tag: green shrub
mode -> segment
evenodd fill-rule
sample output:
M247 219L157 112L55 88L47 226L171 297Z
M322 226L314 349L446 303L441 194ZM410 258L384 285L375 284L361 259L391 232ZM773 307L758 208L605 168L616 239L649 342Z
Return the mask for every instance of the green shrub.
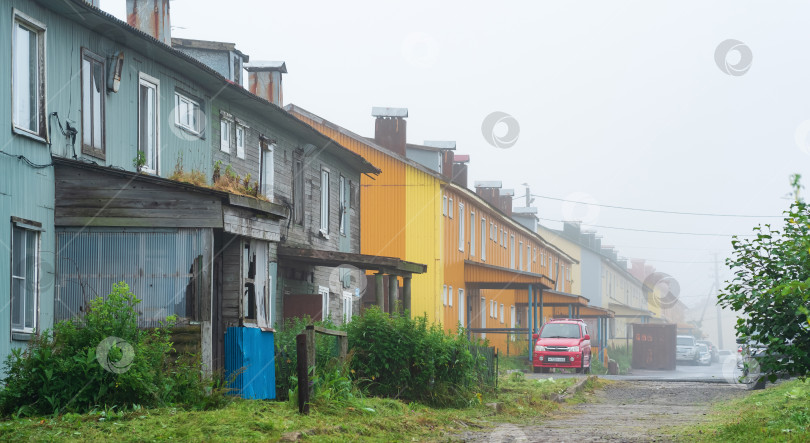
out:
M296 335L303 333L308 324L313 324L330 329L341 329L329 320L314 322L308 317L285 319L283 325L276 325L275 344L277 349L276 362L276 383L277 399L286 400L290 398L290 392L295 389L297 381L297 360ZM329 368L337 354L337 342L336 337L316 333L316 376L322 374Z
M463 330L455 335L446 335L440 325L428 325L426 316L411 319L407 314L403 316L395 314L390 316L373 306L347 325L350 353L350 365L356 380L371 395L406 399L442 406L465 406L481 390L488 375L486 361L482 356L474 357L470 350L473 344L465 337Z
M205 408L224 400L217 390L211 395L211 385L201 377L200 357L185 355L174 358L170 334L175 318L170 316L161 327L150 330L139 329L137 307L139 301L124 282L115 284L109 297L94 299L83 317L61 322L54 327L53 333L47 331L31 341L26 349L15 349L5 362L4 388L0 393L0 413L22 415L59 414L65 412L84 412L101 407L127 408L135 405L150 406L177 404Z

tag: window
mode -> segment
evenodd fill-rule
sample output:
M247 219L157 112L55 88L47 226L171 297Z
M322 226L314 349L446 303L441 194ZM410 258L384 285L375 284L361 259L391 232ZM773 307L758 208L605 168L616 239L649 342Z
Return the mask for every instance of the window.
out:
M515 327L516 329L516 313L515 306L511 304L510 309L510 328L514 329ZM516 339L516 334L512 334L510 335L511 341L515 341Z
M445 194L443 197L442 204L442 214L443 216L447 216L447 208L448 198Z
M481 260L484 261L486 260L486 219L482 217L481 220Z
M497 304L495 300L491 300L490 303L490 308L489 315L491 318L495 318L496 316L496 309Z
M320 286L319 289L319 293L322 298L322 320L325 320L329 319L330 312L329 305L329 288Z
M230 153L231 128L232 124L230 120L223 118L220 123L220 148L222 152Z
M504 311L504 304L500 304L500 323L504 323L505 322Z
M200 103L178 92L175 92L175 124L180 127L196 135L202 135L203 123L203 116Z
M442 292L442 302L443 306L447 306L448 302L447 297L447 285L443 285Z
M261 193L271 201L273 201L274 189L274 158L275 144L269 143L265 140L261 140L261 167L260 182Z
M510 249L511 253L510 260L510 267L515 270L516 261L515 252L515 239L514 235L510 235Z
M103 58L85 49L82 49L82 62L81 66L82 86L82 152L101 159L105 159L104 132L105 82L105 63Z
M142 169L152 173L158 173L159 159L159 139L158 96L158 80L141 73L139 79L139 121L138 119L139 130L138 149L143 154L145 162Z
M305 208L304 199L304 172L303 151L304 150L296 149L293 154L293 169L292 174L293 202L294 222L299 225L303 224Z
M530 271L531 269L531 246L527 244L526 251L526 257L525 261L526 265L526 271Z
M532 262L535 263L537 262L537 250L535 247L533 250Z
M320 209L320 231L322 235L327 236L329 232L329 170L325 169L321 169L321 186Z
M459 251L464 251L465 232L465 224L464 207L464 203L458 203L459 209L458 215L459 213L458 247Z
M14 10L14 23L12 37L12 48L13 54L12 65L12 121L15 132L47 139L46 124L45 77L45 28L43 24L25 16Z
M480 327L484 329L488 328L487 327L486 316L485 314L486 308L485 298L481 296L480 303ZM486 338L486 333L484 332L482 333L481 334L481 339Z
M343 319L344 323L352 320L353 314L353 298L351 292L343 291Z
M452 307L453 305L453 287L451 286L449 286L448 292L448 296L449 306Z
M470 255L473 256L475 255L475 227L476 223L475 212L471 210L470 213Z
M523 270L524 269L523 250L523 243L521 240L519 243L519 247L517 251L517 255L519 256L519 270ZM513 242L512 241L514 247L514 240Z
M505 249L507 246L507 237L508 233L505 229L503 232L502 230L502 245Z
M453 199L451 198L449 198L449 203L448 208L449 214L449 218L453 219L454 217Z
M494 223L492 222L490 222L490 229L489 236L490 240L493 240L494 238L494 231L495 233Z
M347 188L347 180L341 174L339 177L339 230L341 234L346 235L347 231L348 211L348 198L349 192Z
M11 322L13 331L34 332L36 328L36 320L38 300L39 257L38 232L16 224L12 227L11 282Z
M243 159L245 158L245 127L237 124L236 126L235 137L237 157Z
M465 326L464 305L465 307L464 298L464 289L458 287L458 315L459 323L463 326Z

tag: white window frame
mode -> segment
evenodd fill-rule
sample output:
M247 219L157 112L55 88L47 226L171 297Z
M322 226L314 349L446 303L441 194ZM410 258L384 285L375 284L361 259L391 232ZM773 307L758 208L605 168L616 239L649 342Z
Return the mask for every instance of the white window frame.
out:
M231 138L232 132L233 120L223 117L222 117L220 121L220 151L230 154Z
M481 309L480 316L480 327L484 329L488 328L487 327L486 314L485 316L486 306L486 301L485 297L481 297L480 300L480 305ZM486 333L484 332L482 333L481 334L481 339L486 338Z
M274 143L268 143L265 148L261 149L261 187L262 185L261 193L271 201L274 201L274 169L275 163L274 158L274 154L276 146Z
M320 200L320 232L324 237L328 238L329 231L330 207L329 203L330 183L330 170L327 168L321 168Z
M448 211L449 211L448 215L450 219L453 219L454 217L454 212L453 199L451 196L449 199Z
M175 125L186 131L198 136L202 135L204 115L202 111L202 106L200 102L187 96L179 91L175 91L175 106L174 115ZM191 112L181 116L181 105L187 106L187 110Z
M515 327L516 329L516 310L515 305L511 305L510 308L510 328L514 329ZM516 334L510 334L510 338L513 343L516 339Z
M475 212L471 208L470 213L470 229L469 227L470 233L470 256L475 256L475 234L476 216Z
M142 127L141 112L143 109L143 103L141 103L141 87L146 87L154 90L154 104L152 120L154 127L154 151L150 159L149 153L144 152L146 163L142 169L147 172L154 174L158 174L160 170L160 80L142 72L139 73L138 96L138 147L140 152L143 152L142 137L143 132Z
M354 314L353 309L353 297L352 292L344 291L342 296L343 300L343 323L350 322L352 319Z
M330 312L329 305L329 300L330 296L328 287L319 286L319 293L322 299L322 320L326 320L329 319Z
M445 308L448 304L447 295L447 285L443 285L442 292L442 303Z
M245 154L246 138L247 134L246 127L237 123L235 129L235 135L234 137L236 146L236 150L237 158L243 159L245 158Z
M523 241L519 241L519 246L517 251L519 258L518 263L519 261L518 268L520 270L524 270L523 246Z
M514 235L510 235L509 243L510 247L510 253L511 251L510 258L510 267L513 269L517 268L516 267L515 244L515 237Z
M339 230L340 234L345 235L347 234L346 230L348 213L348 193L346 190L347 181L343 175L339 175L339 197L338 201L339 205Z
M459 227L458 232L458 247L459 251L464 252L465 234L465 224L464 205L461 201L458 204Z
M501 303L500 306L500 322L501 324L505 323L505 307L503 303Z
M11 236L11 259L10 268L11 292L10 296L11 312L10 320L13 320L13 314L18 305L22 305L21 310L21 325L16 325L10 321L12 332L31 333L36 332L38 323L40 294L41 246L41 228L16 223L12 223ZM15 275L14 271L15 267L14 254L17 241L22 241L25 249L23 253L24 260L22 275ZM29 277L28 273L28 236L34 236L33 268ZM30 300L33 304L30 314L30 327L28 324L27 293L30 289L33 293ZM16 295L14 281L22 281L24 293ZM18 238L18 234L26 238ZM33 282L28 282L29 278Z
M531 246L527 244L526 247L525 270L530 272L531 268Z
M465 303L464 288L458 288L458 318L461 325L463 328L466 324L464 320L465 320L465 308L464 310Z
M106 87L107 65L105 57L83 47L81 51L81 64L80 68L81 82L81 139L82 153L101 159L106 159ZM97 104L93 99L93 85L100 80ZM95 65L101 65L101 79L96 79L93 74ZM87 71L84 66L86 62L90 65ZM89 136L89 144L85 142Z
M442 206L442 214L443 216L447 216L447 207L448 199L447 195L443 195Z
M454 300L453 302L454 297L453 288L452 286L448 286L448 296L449 306L452 307L453 307Z
M493 299L494 300L490 300L490 304L489 315L491 318L495 318L496 316L496 310L497 302Z
M486 261L486 221L485 217L481 217L481 253L480 251L482 261Z
M13 22L12 35L11 100L12 128L15 133L33 138L43 142L48 140L46 120L47 116L47 96L46 85L47 73L46 56L47 52L46 43L46 28L45 24L26 15L15 8L13 12ZM18 55L17 46L17 31L19 26L35 34L36 38L37 55L35 86L35 107L34 114L36 130L30 130L30 114L22 117L16 105L18 98L22 99L18 85L24 84L17 76ZM29 120L28 126L22 123L23 118ZM30 76L24 83L30 83Z

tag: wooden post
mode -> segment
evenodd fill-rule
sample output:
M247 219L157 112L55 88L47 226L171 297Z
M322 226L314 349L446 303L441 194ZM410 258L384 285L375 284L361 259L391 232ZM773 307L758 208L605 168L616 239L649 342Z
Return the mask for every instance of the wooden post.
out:
M339 359L341 364L345 364L348 350L348 341L347 336L343 335L341 336L337 336L337 339L339 351Z
M385 294L383 278L383 274L379 271L375 276L375 288L376 298L377 304L381 311L385 311Z
M412 276L403 276L403 305L405 311L411 312L411 284Z
M316 362L315 341L315 325L306 325L306 331L307 349L306 358L307 366L311 368L316 366Z
M393 313L396 312L396 306L398 298L398 279L396 275L389 274L389 309L389 313Z
M296 338L297 364L298 390L298 395L299 413L304 414L309 414L310 393L309 372L307 363L308 351L307 346L308 338L308 334L298 334Z

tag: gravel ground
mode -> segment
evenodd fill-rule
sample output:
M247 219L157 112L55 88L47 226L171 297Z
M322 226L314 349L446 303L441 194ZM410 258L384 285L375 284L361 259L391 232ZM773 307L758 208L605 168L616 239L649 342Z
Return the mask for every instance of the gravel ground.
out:
M722 402L747 392L729 384L692 382L634 381L630 382L615 382L605 388L588 395L588 402L568 407L539 423L528 425L505 424L483 433L469 433L459 436L463 441L476 442L526 442L543 441L566 442L595 442L614 441L627 442L672 441L672 437L666 433L665 427L700 422L715 402Z

